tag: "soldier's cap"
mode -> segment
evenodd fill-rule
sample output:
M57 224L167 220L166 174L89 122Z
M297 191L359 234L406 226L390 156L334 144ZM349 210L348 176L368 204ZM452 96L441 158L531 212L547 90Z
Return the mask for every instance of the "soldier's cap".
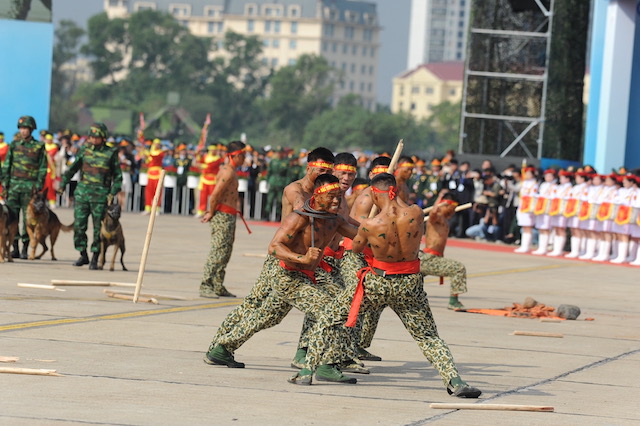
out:
M105 124L101 122L94 122L91 126L87 136L91 136L98 137L105 139L108 137L108 132L107 128Z
M80 138L78 134L74 133L71 137L71 140L74 141L78 141Z
M124 147L128 146L129 144L129 143L126 139L122 139L120 143L119 142L119 146Z
M31 128L33 130L37 128L36 122L34 118L30 116L23 116L19 118L17 126L18 128L25 127Z
M179 144L177 147L177 151L186 150L187 148L185 144Z
M431 161L430 165L433 167L440 167L441 165L441 163L439 159L435 158Z

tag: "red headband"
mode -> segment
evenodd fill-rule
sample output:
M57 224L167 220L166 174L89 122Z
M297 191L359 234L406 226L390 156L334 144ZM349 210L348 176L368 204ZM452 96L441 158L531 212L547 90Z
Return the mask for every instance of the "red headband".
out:
M442 200L437 204L449 204L455 207L456 207L460 204L459 203L453 200L447 199L446 200Z
M396 189L393 185L388 187L390 188L387 190L382 190L376 187L372 186L371 188L374 192L379 193L388 193L389 195L389 199L392 200L396 197Z
M366 184L360 184L353 187L354 192L355 191L367 188L370 185Z
M339 183L335 182L336 183L330 183L323 185L319 187L314 190L314 194L321 194L332 191L332 190L336 189L340 189L340 187Z
M386 173L388 172L388 166L375 166L371 171L371 173L375 174Z
M351 165L345 164L338 164L334 166L334 170L336 171L340 171L357 172L356 167Z

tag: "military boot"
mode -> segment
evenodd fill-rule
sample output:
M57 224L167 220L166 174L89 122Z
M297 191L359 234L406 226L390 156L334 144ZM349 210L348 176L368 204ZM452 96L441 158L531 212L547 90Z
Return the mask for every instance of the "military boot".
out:
M89 265L89 269L92 270L97 270L98 268L98 261L99 253L95 252L96 253L93 253L91 261Z
M13 250L11 253L11 257L16 259L20 257L19 245L18 240L15 240L13 243Z
M23 259L28 259L28 254L29 242L25 242L27 243L23 243L22 250L20 254L20 258Z
M83 250L82 249L80 258L72 265L75 266L82 266L90 263L89 262L88 256L86 250Z

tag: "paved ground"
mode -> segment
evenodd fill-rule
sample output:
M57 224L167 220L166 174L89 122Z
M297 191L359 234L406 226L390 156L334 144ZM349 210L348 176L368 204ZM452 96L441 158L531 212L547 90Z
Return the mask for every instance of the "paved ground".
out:
M439 378L393 313L386 310L371 350L385 360L369 364L373 374L359 377L358 385L322 384L301 388L285 382L295 372L289 368L303 316L294 311L278 327L259 333L237 352L236 358L248 364L244 370L207 366L201 359L218 325L240 299L199 299L198 287L208 247L208 227L189 217L157 216L144 282L146 292L179 296L186 300L159 299L160 305L140 304L105 297L103 288L67 287L65 292L19 288L17 282L46 283L53 279L135 282L149 217L127 214L122 217L127 239L125 262L130 271L91 271L70 266L77 257L70 234L62 234L56 246L58 261L44 260L0 264L0 356L18 356L20 361L4 366L55 369L65 377L1 374L0 424L33 425L76 423L109 424L479 424L623 425L640 423L636 397L640 390L640 329L638 268L547 258L496 251L490 245L470 243L463 248L453 240L446 255L466 262L470 291L461 299L468 307L499 308L530 296L547 305L576 304L583 310L579 320L554 323L453 312L446 309L448 289L430 278L425 284L441 335L449 344L464 378L485 391L478 403L542 405L555 407L554 413L430 409L429 402L465 402L448 397ZM228 288L240 296L246 294L260 270L267 244L276 228L256 223L250 236L239 223L235 248L227 274ZM514 330L562 333L564 338L513 336ZM56 210L64 223L71 223L71 210Z

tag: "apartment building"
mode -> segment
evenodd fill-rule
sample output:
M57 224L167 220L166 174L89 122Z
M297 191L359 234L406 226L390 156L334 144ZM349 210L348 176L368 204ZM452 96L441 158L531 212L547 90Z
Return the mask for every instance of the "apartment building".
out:
M411 13L408 54L407 69L412 69L420 64L453 61L464 61L465 57L469 17L471 0L411 0Z
M362 1L340 0L147 0L104 0L104 8L110 18L127 16L132 13L147 9L169 12L195 35L215 38L221 48L224 34L228 30L248 36L254 35L259 37L264 45L262 62L267 66L275 69L294 64L301 54L314 54L324 56L331 65L339 71L341 79L334 96L334 103L347 94L356 94L362 97L363 106L374 110L376 103L376 81L380 28L375 4ZM222 50L216 54L225 54Z
M403 73L393 79L393 85L391 109L393 113L408 112L418 119L424 119L431 116L433 107L445 101L455 103L461 101L463 86L464 62L442 62L438 63L423 64Z

